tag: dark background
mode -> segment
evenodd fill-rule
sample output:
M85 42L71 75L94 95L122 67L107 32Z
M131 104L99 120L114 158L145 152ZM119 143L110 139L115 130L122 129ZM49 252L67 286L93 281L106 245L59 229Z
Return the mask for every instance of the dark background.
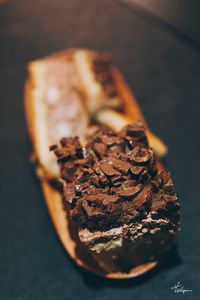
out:
M153 17L162 22L166 26L178 34L185 38L189 42L199 47L200 45L200 0L118 0L130 6L133 5L134 9L137 9L143 13L146 13L146 16Z
M151 19L143 17L138 11L130 10L114 1L108 0L91 1L81 0L66 1L62 0L40 1L15 0L6 2L0 6L0 161L1 172L0 225L0 299L21 299L62 299L126 300L143 299L200 299L199 274L200 263L199 254L200 232L199 228L200 210L200 175L199 130L200 98L200 60L198 48ZM182 206L182 229L178 241L178 250L174 249L170 252L160 267L142 277L127 281L107 281L81 270L68 258L55 233L45 206L41 190L33 168L29 161L31 147L26 128L23 106L23 86L26 74L26 62L64 48L77 46L110 51L113 55L114 59L134 91L152 130L165 140L170 150L165 162L166 167L172 172L178 196ZM193 289L193 293L175 294L169 289L180 280L186 289Z

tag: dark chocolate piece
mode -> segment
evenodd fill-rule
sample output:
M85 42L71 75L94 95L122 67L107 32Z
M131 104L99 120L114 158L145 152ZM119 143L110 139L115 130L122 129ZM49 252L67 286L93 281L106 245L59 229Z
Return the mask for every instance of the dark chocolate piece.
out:
M64 199L70 208L70 215L78 224L80 228L87 228L91 231L99 230L104 231L124 224L128 224L152 212L156 219L156 215L163 216L167 215L168 211L178 219L179 205L177 201L172 180L169 173L165 171L158 173L156 166L156 158L152 150L148 144L144 129L139 122L125 127L122 131L118 133L106 128L101 128L90 138L85 148L81 147L78 138L66 138L61 140L61 146L52 146L51 148L57 156L62 178L65 182L64 189Z

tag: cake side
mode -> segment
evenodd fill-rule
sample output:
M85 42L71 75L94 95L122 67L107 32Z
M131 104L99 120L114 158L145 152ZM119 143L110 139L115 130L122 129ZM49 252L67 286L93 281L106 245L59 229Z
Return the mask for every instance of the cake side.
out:
M57 143L63 136L79 135L84 140L89 124L89 117L85 107L83 98L77 87L77 78L75 69L73 63L64 56L57 57L53 57L37 60L29 64L28 69L28 78L26 88L26 106L28 106L29 113L33 116L31 124L32 128L34 145L34 150L40 165L45 172L50 176L57 178L59 177L59 170L54 157L49 151L48 147L53 143Z

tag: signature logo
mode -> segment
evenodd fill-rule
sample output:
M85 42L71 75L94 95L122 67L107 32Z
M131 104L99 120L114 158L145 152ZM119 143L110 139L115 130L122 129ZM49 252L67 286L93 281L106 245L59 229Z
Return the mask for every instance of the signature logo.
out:
M193 292L193 290L191 289L185 289L182 283L179 281L178 283L171 287L171 290L173 290L175 294L176 293L180 293L184 294L189 292Z

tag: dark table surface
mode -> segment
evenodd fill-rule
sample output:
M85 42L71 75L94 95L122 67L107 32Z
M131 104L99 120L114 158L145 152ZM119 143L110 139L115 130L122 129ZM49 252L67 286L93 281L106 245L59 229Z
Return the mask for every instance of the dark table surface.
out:
M199 249L200 239L200 198L199 120L200 108L200 59L198 50L161 26L144 18L139 14L120 5L114 1L106 0L97 1L81 0L66 1L62 0L37 0L33 1L21 0L12 0L0 5L0 137L1 194L0 206L0 299L44 299L92 299L96 300L141 299L200 299L199 271L200 267ZM136 95L151 128L166 141L170 150L165 162L168 169L172 172L178 196L182 206L182 230L178 239L178 246L169 253L160 267L140 278L121 282L107 281L81 270L71 261L61 245L55 233L45 206L41 190L33 168L29 161L31 147L26 128L23 106L23 86L26 74L26 66L27 62L60 49L78 46L110 51ZM174 293L171 289L180 280L185 289L194 290L184 295Z
M162 21L162 24L168 27L168 29L173 30L177 34L187 40L188 43L192 43L195 46L200 46L200 0L118 0L130 6L133 5L134 9L139 9L140 12L147 13L146 16L154 17L158 21Z

